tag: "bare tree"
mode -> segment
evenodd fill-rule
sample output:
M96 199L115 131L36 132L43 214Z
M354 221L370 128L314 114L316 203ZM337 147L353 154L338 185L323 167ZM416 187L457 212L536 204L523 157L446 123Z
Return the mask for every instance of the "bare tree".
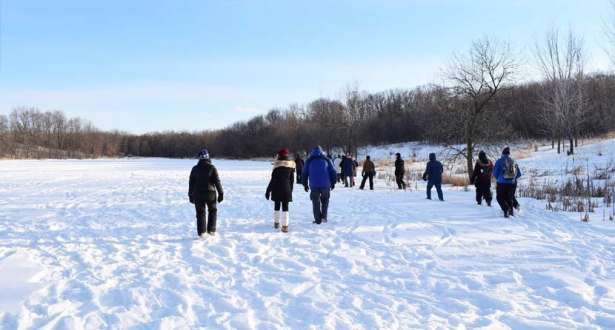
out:
M474 149L476 141L478 122L483 119L488 106L506 85L513 82L514 76L517 66L508 44L497 41L485 37L473 42L468 52L464 54L456 54L448 68L447 77L452 84L454 93L461 99L462 105L459 111L459 119L462 126L465 147L461 152L465 158L467 163L468 176L472 174Z
M543 92L542 101L545 107L541 113L543 121L552 135L552 138L558 140L558 152L560 152L560 143L564 137L570 141L568 154L574 154L574 142L580 134L580 128L583 124L587 107L583 91L583 83L585 78L584 67L584 55L583 40L570 30L566 38L561 38L558 30L554 29L547 34L544 44L537 44L535 52L538 66L543 75L546 86Z

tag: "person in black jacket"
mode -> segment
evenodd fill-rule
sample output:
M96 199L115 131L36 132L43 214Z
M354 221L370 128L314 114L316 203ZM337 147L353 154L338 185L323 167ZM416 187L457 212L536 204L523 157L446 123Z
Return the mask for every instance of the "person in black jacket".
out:
M494 165L493 165L492 161L488 159L485 152L481 150L479 153L479 158L476 163L470 180L476 187L476 200L478 205L481 205L482 200L484 199L489 207L491 205L492 198L491 187L491 179L493 172Z
M406 185L403 179L404 178L405 170L404 161L401 157L401 153L396 153L395 168L395 174L396 182L398 186L398 189L406 189Z
M440 201L443 201L443 193L441 187L442 180L443 166L440 162L436 160L436 153L429 153L429 161L427 164L426 169L423 175L423 180L428 181L427 188L427 199L431 199L431 189L435 186Z
M289 223L289 202L292 202L292 196L295 167L295 162L290 161L288 157L289 153L288 149L283 149L278 152L276 159L273 164L273 169L270 181L267 188L265 196L268 201L271 198L274 202L274 228L278 229L281 221L281 231L287 234Z
M200 238L204 238L204 233L206 232L214 237L216 231L217 217L217 203L223 202L223 191L216 167L211 164L210 156L206 148L199 153L199 161L197 165L192 168L189 181L189 201L195 205L197 224L197 233ZM205 216L205 212L206 206L208 211L207 222Z
M302 184L302 177L301 175L303 170L304 162L304 161L301 156L300 153L295 153L295 160L296 176L296 180L297 184Z

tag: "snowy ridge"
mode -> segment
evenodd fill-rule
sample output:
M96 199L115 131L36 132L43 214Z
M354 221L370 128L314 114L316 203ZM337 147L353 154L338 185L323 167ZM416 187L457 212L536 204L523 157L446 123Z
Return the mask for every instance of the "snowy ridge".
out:
M271 167L267 162L217 161L225 191L225 201L219 206L219 235L206 241L195 240L194 210L187 200L187 179L193 160L135 159L129 160L59 161L0 161L0 265L10 265L9 256L18 251L42 267L34 277L37 290L14 301L19 311L0 311L0 328L229 328L249 329L288 328L340 329L451 328L615 328L615 225L607 222L580 223L576 216L545 211L543 202L522 199L523 212L509 221L502 218L498 209L475 205L472 191L445 190L446 202L425 201L423 192L395 192L378 180L375 192L337 187L332 194L329 224L318 226L311 224L311 207L307 193L295 188L289 235L272 231L272 204L263 198Z

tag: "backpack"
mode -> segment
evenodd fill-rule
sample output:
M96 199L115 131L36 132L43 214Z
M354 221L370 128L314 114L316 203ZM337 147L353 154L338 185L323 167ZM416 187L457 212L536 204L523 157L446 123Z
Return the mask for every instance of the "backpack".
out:
M517 173L517 167L514 160L510 157L506 157L504 160L503 169L502 175L504 179L512 179L512 180L516 179Z

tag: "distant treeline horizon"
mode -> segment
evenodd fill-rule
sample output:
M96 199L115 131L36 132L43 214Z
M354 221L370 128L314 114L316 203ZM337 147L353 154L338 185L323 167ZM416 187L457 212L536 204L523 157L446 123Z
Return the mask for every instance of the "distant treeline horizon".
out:
M462 121L457 119L461 100L447 88L435 84L408 90L392 90L376 93L349 90L344 101L320 98L304 106L293 104L285 108L275 109L246 121L237 122L226 128L199 132L173 131L133 134L117 131L101 131L88 121L80 118L67 118L62 111L41 111L35 108L17 107L8 115L0 115L0 156L12 158L66 158L136 156L181 158L194 157L202 147L207 147L214 157L238 158L269 157L282 147L301 152L305 152L314 146L320 145L327 150L338 148L350 153L356 153L356 149L363 146L415 141L422 141L440 144L454 144L463 143ZM551 134L548 125L543 118L541 91L546 88L545 83L535 82L507 87L489 106L488 114L478 125L479 141L485 143L524 138L559 139ZM583 84L590 109L580 125L579 137L593 137L615 130L615 74L595 74L588 77Z
M292 151L305 152L318 144L328 151L337 148L353 154L361 146L417 141L441 144L463 144L463 119L458 118L465 100L448 88L436 84L405 90L394 90L372 93L349 90L344 100L320 98L305 105L292 104L284 108L272 109L266 114L256 116L249 120L237 122L225 128L198 132L170 131L141 134L100 130L87 120L79 118L67 118L62 111L42 111L36 108L17 107L8 115L0 115L0 156L11 158L76 158L132 156L181 158L194 157L201 148L207 147L214 157L237 158L268 157L284 146ZM537 138L563 142L568 137L554 135L544 114L543 94L548 85L545 81L507 86L489 105L485 115L477 125L477 142L492 143L519 138ZM587 100L583 118L579 124L578 137L593 137L615 130L615 74L590 74L581 85Z

